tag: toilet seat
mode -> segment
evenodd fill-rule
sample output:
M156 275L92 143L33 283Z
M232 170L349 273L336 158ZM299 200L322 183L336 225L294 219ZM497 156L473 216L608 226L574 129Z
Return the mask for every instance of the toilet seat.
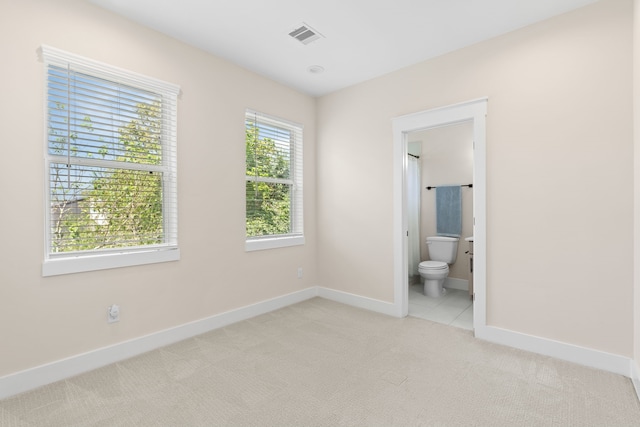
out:
M448 268L448 264L444 262L440 261L424 261L419 263L419 269L426 270L434 271L435 270L443 270Z

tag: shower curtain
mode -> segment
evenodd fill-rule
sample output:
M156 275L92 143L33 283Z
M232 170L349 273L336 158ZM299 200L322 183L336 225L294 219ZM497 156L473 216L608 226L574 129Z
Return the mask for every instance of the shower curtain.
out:
M420 173L419 160L410 156L408 160L407 175L407 204L408 226L408 267L409 277L411 277L419 275L418 268L420 261L420 231L419 227L420 219L420 199L421 195L420 180Z

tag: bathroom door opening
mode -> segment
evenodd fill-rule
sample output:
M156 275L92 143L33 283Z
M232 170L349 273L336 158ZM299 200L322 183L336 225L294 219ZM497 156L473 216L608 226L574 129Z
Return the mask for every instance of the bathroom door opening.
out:
M459 122L407 133L408 153L407 184L408 254L409 272L408 315L469 330L473 330L473 306L470 292L471 288L469 245L467 238L471 241L473 232L473 120ZM454 221L441 220L439 229L436 219L436 195L438 188L450 185L459 187L460 206L452 212ZM427 292L418 264L426 260L445 261L449 264L444 278L440 269L434 271L443 282L442 294L435 298L433 287ZM434 257L427 242L427 237L444 235L458 236L454 262Z
M407 179L409 135L413 132L422 131L468 121L473 122L473 210L474 266L473 281L474 285L473 306L473 327L476 333L486 327L486 170L485 166L486 118L487 98L406 115L393 119L394 148L394 307L398 317L405 317L408 313L409 272L408 267L408 220ZM463 240L462 245L467 244Z

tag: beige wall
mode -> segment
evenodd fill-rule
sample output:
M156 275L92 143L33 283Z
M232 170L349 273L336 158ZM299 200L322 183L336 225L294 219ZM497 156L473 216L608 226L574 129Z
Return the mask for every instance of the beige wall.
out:
M632 131L632 0L604 0L578 10L326 96L318 101L318 251L319 283L325 286L389 302L393 300L392 147L391 119L400 115L488 96L487 168L487 324L493 326L627 356L633 353L633 154Z
M422 142L421 160L421 201L420 230L421 260L429 259L428 249L426 243L427 236L436 236L436 221L435 190L426 190L426 186L463 185L473 183L473 121L463 123L412 133L409 137L410 141L418 140ZM465 254L469 246L463 239L473 235L473 190L467 187L463 187L461 192L462 202L462 233L459 244L456 262L450 266L450 272L448 277L467 280L469 276L468 258Z
M392 169L392 117L480 97L489 96L487 156L488 254L488 324L631 357L633 350L633 275L632 12L632 0L606 0L559 17L323 97L315 100L79 0L23 0L2 3L0 17L0 51L4 58L1 83L0 115L3 124L0 184L5 209L0 209L0 302L0 335L2 342L0 376L148 334L318 284L327 287L385 301L393 300ZM43 68L35 52L42 43L181 85L179 108L179 201L181 262L42 278L44 205L43 188ZM305 230L308 243L303 247L244 253L243 113L246 107L305 124ZM122 306L121 322L107 325L105 308L114 302ZM640 324L640 286L636 279L636 324ZM640 364L640 330L635 329L636 361ZM296 279L297 267L304 267L304 279Z
M3 58L0 105L2 157L0 172L2 207L0 211L0 335L1 339L0 376L137 337L316 285L315 161L315 99L258 76L229 63L137 25L81 0L23 0L2 2L0 9L0 52ZM42 43L180 85L182 90L178 108L179 192L179 240L183 259L178 262L42 278L44 208L43 204L44 68L35 52ZM246 107L304 124L306 246L248 253L244 252L244 114ZM121 322L110 325L106 322L106 307L113 303L121 305ZM304 279L297 279L297 267L304 267Z

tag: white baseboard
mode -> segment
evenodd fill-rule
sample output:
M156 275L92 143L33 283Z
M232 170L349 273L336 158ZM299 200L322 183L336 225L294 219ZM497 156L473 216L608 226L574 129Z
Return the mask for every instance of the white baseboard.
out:
M5 376L0 378L0 400L24 392L132 357L219 328L300 302L317 296L356 307L397 317L395 304L322 287L313 287L223 313L114 345L95 350ZM637 394L640 400L640 369L634 361L625 357L490 326L480 326L475 329L476 338L504 345L619 374L632 379Z
M221 327L263 314L312 298L318 295L316 286L299 291L226 312L120 343L88 352L5 376L0 378L0 400L24 392L129 358L186 339L196 336Z
M631 360L626 357L570 344L490 326L476 327L475 326L475 336L480 339L512 347L555 358L629 377Z
M631 362L631 371L630 376L635 389L636 394L639 400L640 400L640 367L633 359Z
M327 299L348 305L392 316L397 317L397 310L395 304L357 295L323 287L318 287L318 296Z
M455 289L459 290L468 291L469 286L468 281L469 280L448 277L445 279L444 286L446 288Z

